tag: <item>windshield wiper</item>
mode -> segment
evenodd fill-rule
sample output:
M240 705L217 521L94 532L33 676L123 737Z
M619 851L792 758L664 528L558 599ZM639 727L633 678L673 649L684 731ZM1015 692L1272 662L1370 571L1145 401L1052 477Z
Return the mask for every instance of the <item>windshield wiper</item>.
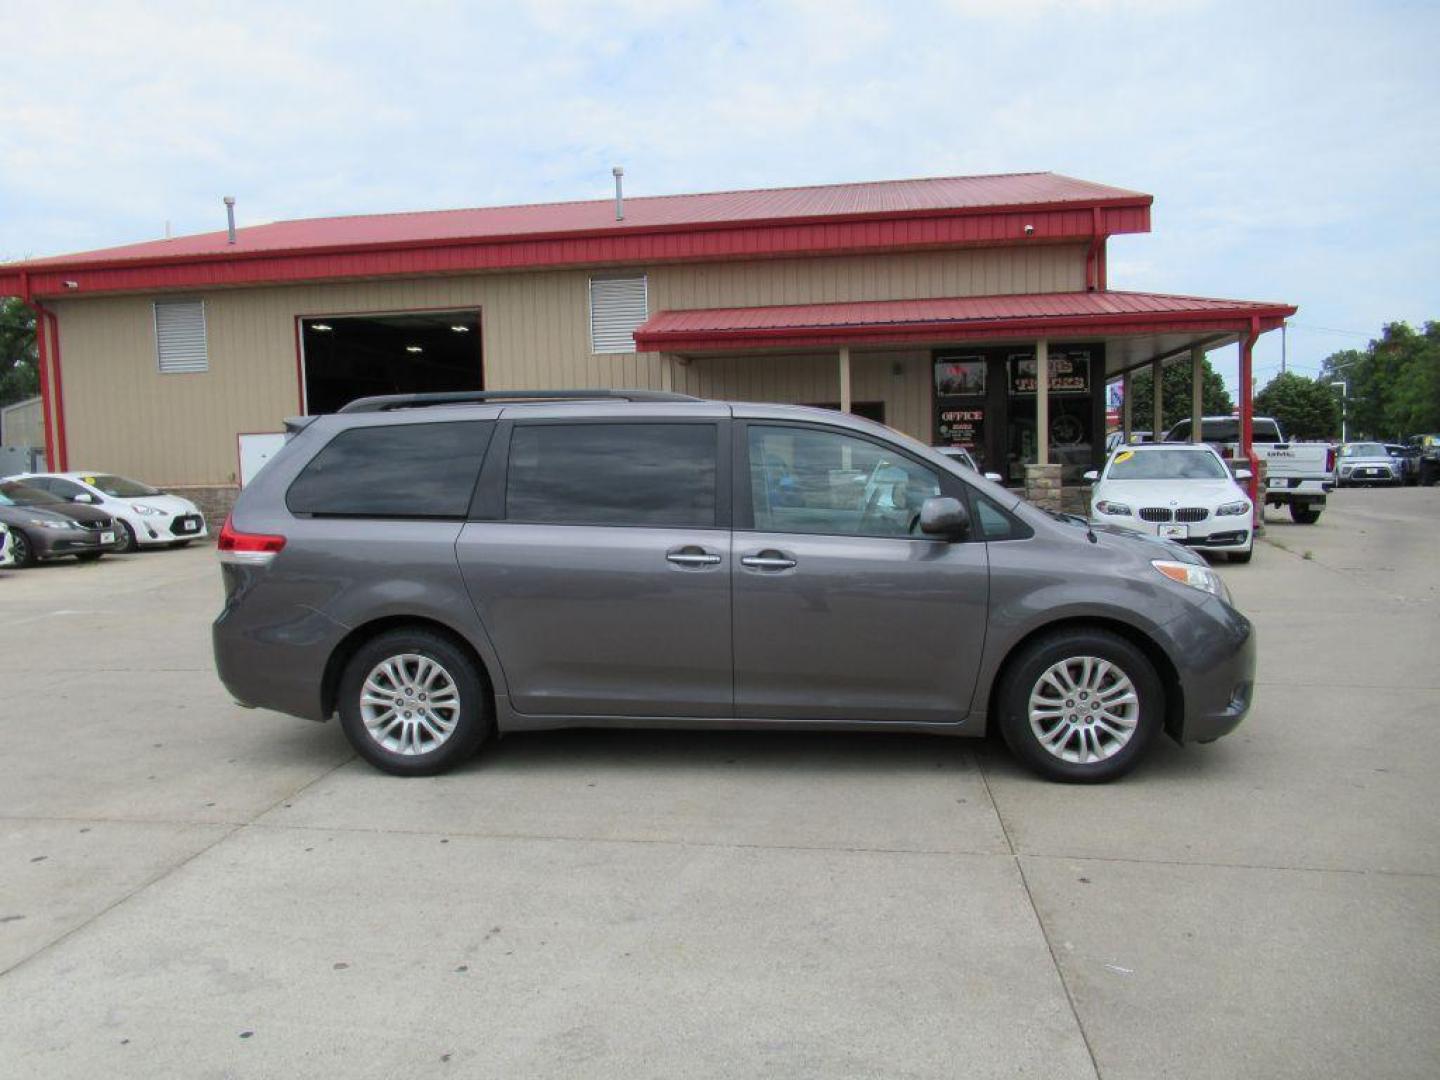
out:
M1098 544L1098 538L1093 530L1092 524L1087 517L1066 512L1045 509L1045 512L1057 520L1066 523L1078 524L1085 527L1087 538L1092 544Z

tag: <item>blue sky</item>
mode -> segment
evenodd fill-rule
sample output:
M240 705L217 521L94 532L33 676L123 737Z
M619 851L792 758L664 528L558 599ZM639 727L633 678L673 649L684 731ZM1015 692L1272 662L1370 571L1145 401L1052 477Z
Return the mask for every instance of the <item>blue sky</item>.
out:
M1302 306L1287 341L1292 367L1313 374L1329 351L1363 345L1387 320L1440 318L1440 64L1440 5L1100 0L800 1L756 3L547 0L535 3L70 3L0 4L24 37L0 72L0 258L39 256L160 237L168 219L177 234L223 227L222 193L236 194L241 224L284 218L607 196L611 164L624 164L629 195L925 176L1048 169L1155 194L1153 233L1111 241L1111 287L1291 301ZM1267 335L1257 352L1261 383L1279 368L1280 335ZM1233 387L1233 349L1214 358Z

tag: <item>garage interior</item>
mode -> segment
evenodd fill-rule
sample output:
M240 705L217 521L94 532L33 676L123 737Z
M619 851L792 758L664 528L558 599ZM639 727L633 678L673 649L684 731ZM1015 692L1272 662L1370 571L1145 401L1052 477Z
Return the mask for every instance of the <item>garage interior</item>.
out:
M306 413L329 413L360 397L385 394L475 390L484 389L480 311L470 310L310 317L300 319Z

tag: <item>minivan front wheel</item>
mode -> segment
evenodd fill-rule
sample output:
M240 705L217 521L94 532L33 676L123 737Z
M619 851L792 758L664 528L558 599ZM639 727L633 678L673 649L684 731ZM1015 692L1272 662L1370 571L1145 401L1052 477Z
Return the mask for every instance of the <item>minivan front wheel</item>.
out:
M339 688L339 713L345 734L358 753L380 769L396 775L430 775L442 772L473 753L488 733L492 722L490 703L474 661L460 647L438 634L420 628L390 631L363 645L347 663Z
M1119 777L1133 768L1163 721L1163 694L1152 664L1139 649L1123 637L1101 629L1077 628L1046 635L1027 646L1009 669L999 695L1001 732L1012 752L1037 773L1049 779L1071 782L1105 782Z

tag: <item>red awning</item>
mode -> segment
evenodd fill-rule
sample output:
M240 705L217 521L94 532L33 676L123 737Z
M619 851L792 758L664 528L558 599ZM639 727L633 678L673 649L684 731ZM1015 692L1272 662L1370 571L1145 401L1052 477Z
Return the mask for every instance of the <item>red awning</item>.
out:
M1130 334L1245 333L1257 319L1259 331L1274 329L1298 310L1289 304L1130 292L1083 292L666 311L655 314L634 332L638 350L682 353L873 344L943 343L991 339L1050 337L1110 337Z

